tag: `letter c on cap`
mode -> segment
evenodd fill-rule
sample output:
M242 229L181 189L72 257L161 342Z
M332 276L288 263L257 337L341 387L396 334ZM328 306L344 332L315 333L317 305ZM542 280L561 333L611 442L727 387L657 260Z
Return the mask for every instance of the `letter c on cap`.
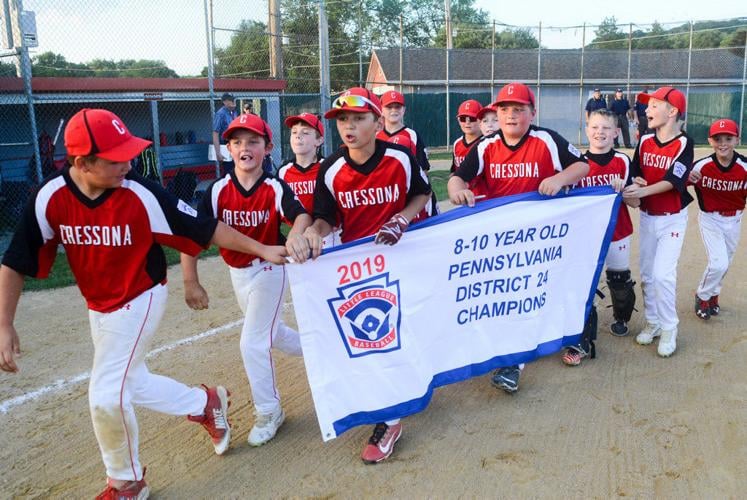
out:
M509 86L507 91L508 95L512 95L513 93L513 85L511 85Z
M112 119L112 124L116 130L117 130L120 135L125 135L126 133L126 129L122 126L118 120L114 119L113 121Z
M246 123L248 114L243 114L241 115L240 116L240 123Z
M725 128L725 121L721 120L719 123L719 127L721 128Z

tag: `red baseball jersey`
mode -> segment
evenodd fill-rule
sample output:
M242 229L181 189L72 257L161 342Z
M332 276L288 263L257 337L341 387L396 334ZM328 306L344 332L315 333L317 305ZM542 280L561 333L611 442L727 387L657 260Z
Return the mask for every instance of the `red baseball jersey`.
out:
M426 148L424 143L420 138L415 130L404 126L403 128L391 133L384 129L378 132L376 137L381 140L401 145L409 148L412 154L415 158L422 169L428 172L431 168L429 162Z
M107 190L94 200L85 196L71 179L68 166L46 179L29 201L10 245L3 258L3 264L23 274L37 278L47 277L56 256L58 244L62 244L71 269L90 310L104 313L116 310L157 284L166 282L166 258L160 245L164 244L194 256L209 245L217 224L215 219L198 217L197 211L162 188L132 172L127 175L121 187Z
M715 153L708 157L698 160L694 165L693 170L700 172L702 177L695 187L699 205L701 210L707 212L718 212L724 215L735 215L737 211L744 210L747 197L747 158L735 152L733 159L728 166L722 166L718 161Z
M576 148L554 131L532 125L524 136L516 145L510 146L506 144L501 130L484 138L468 154L454 174L469 183L476 178L483 178L485 193L489 198L493 198L529 192L537 190L542 180L551 176L574 163L586 161Z
M467 142L464 136L462 136L454 142L453 146L452 163L450 170L453 172L459 167L473 146L479 142L482 137L481 136L471 142Z
M631 183L630 170L630 160L628 156L613 149L608 152L603 154L595 154L587 151L583 156L588 160L589 166L589 173L585 177L581 179L577 185L580 187L603 186L611 185L612 182L617 179L622 179L626 181L626 185ZM629 236L633 233L633 227L627 205L621 203L615 228L612 239L612 241L617 241Z
M654 195L642 198L640 209L650 215L665 215L679 212L693 200L686 189L686 182L692 165L694 153L693 142L686 134L682 133L666 143L661 143L654 134L644 135L640 140L635 152L631 167L631 177L644 177L649 186L663 180L673 183L674 189Z
M293 222L298 215L306 213L302 205L289 186L283 181L264 173L250 189L246 190L238 181L233 171L225 176L213 182L208 188L202 198L198 208L201 215L214 217L246 235L266 245L281 245L286 242L280 231L283 218ZM230 267L241 268L247 267L257 256L221 248L219 253Z
M294 162L290 162L283 166L278 171L278 177L291 187L291 188L303 206L307 213L313 213L313 196L319 169L322 160L321 160L305 167L303 167Z
M347 148L343 147L322 163L316 186L314 202L314 218L322 218L334 227L339 219L342 228L341 239L343 243L374 234L394 215L402 210L413 196L430 193L430 187L425 179L425 175L408 149L399 145L376 140L376 149L371 158L362 165L357 164L349 157Z

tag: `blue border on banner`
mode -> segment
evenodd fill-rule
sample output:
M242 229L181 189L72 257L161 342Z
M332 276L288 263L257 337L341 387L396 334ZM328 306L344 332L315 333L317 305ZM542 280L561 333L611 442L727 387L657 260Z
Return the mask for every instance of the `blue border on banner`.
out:
M482 362L461 367L435 374L423 396L382 409L371 411L353 413L333 422L333 427L337 436L356 426L376 423L408 416L424 410L430 402L435 388L483 375L496 368L529 362L554 353L565 347L577 344L581 340L582 331L577 334L563 337L540 344L533 350L497 356ZM410 227L407 231L413 231L429 227L501 206L521 201L538 201L556 199L561 197L592 196L615 194L614 190L608 186L579 188L553 196L547 196L534 192L515 195L483 201L472 207L460 207L427 219ZM596 269L587 300L584 321L588 320L596 292L596 285L599 280L616 224L622 196L618 194L615 199L605 235L599 249ZM333 252L372 241L374 237L370 236L325 250L324 254Z

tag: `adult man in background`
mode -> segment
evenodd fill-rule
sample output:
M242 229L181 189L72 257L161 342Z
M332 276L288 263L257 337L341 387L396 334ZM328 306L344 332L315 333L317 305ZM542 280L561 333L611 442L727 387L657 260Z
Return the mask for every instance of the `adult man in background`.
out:
M647 104L642 103L638 97L635 102L635 106L636 121L638 132L638 141L648 130L648 119L646 113ZM648 94L648 88L644 87L642 94Z
M223 132L227 129L229 125L237 116L235 100L234 96L228 93L224 93L221 98L223 105L214 115L213 126L213 146L215 153L215 158L221 166L222 175L233 170L234 166L230 156L221 154L221 145L226 143L222 136Z
M631 148L628 114L631 109L631 107L628 101L623 95L623 90L619 87L616 91L614 99L610 104L609 108L617 117L617 125L619 129L621 129L625 147L627 148ZM619 147L619 133L614 142L614 146L615 148Z
M602 109L607 107L606 101L603 97L599 88L595 88L593 91L593 96L587 102L585 107L586 115L586 120L588 121L590 113L598 109Z

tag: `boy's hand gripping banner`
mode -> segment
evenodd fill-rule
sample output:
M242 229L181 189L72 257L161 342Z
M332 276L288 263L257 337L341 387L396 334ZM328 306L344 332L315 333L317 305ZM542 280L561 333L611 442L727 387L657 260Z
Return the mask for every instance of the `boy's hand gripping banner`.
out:
M550 198L533 193L485 201L472 208L458 208L412 227L395 246L374 245L371 237L332 249L310 263L287 266L307 372L324 441L329 440L357 425L377 423L419 412L427 406L434 388L487 373L496 368L534 360L578 342L591 307L616 220L620 199L610 188L589 188Z

